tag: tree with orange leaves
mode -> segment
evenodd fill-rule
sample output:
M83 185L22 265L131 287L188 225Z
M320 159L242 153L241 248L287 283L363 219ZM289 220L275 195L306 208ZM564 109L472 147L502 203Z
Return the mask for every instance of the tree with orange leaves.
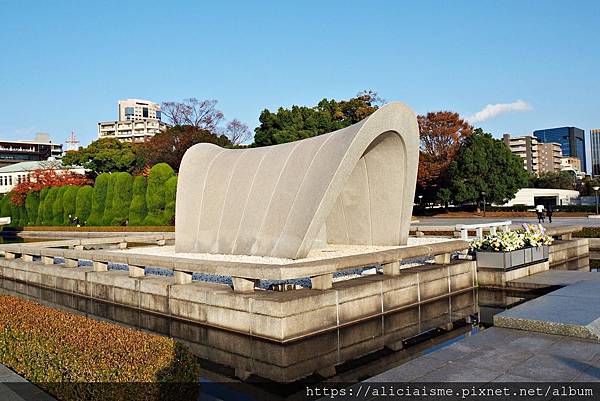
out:
M456 159L462 143L472 135L473 127L460 117L458 113L447 111L439 111L417 116L420 132L420 151L418 175L418 184L423 192L426 199L433 200L437 194L441 181L445 179L445 174L451 162Z
M84 175L69 171L57 170L54 166L50 166L42 169L37 169L30 173L27 179L15 186L12 191L11 202L17 205L23 205L27 195L31 192L41 191L44 187L55 187L71 185L72 186L81 186L90 184L93 181Z

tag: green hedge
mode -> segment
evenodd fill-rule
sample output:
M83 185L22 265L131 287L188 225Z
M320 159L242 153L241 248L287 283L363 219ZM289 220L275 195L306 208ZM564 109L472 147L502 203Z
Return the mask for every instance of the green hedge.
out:
M112 224L113 216L113 201L115 189L115 185L117 173L111 173L109 177L109 181L108 183L105 201L105 206L102 219L102 224L107 226Z
M572 234L576 237L591 238L600 238L600 227L583 227L583 230Z
M76 214L76 200L79 187L75 186L67 186L64 191L63 198L63 225L69 225Z
M40 194L36 192L33 192L28 194L26 198L25 205L27 211L28 219L27 224L32 225L36 223L37 217L40 201Z
M102 223L105 207L106 197L108 189L110 178L110 174L106 173L102 173L96 178L93 191L91 215L89 216L88 223L91 225L102 225Z
M175 221L175 205L176 201L177 181L177 176L172 176L174 177L169 178L165 184L165 193L166 201L164 214L165 222L170 225L174 225Z
M34 224L37 225L42 225L43 223L44 201L48 193L50 188L46 187L40 191L39 198L39 203L38 210Z
M81 400L195 400L198 396L199 366L194 356L181 344L170 338L151 334L102 321L98 321L79 315L64 312L24 299L0 294L0 362L62 401ZM113 383L103 385L97 383Z
M114 190L111 209L112 211L111 216L112 218L111 225L123 225L124 222L129 220L130 207L132 200L132 194L133 178L128 172L120 172L118 173L114 173Z
M553 207L554 212L576 212L595 213L596 209L596 205L558 205ZM487 206L486 209L488 211L498 211L515 212L519 212L534 211L535 207L534 206L520 205L515 205L507 207L491 206Z
M177 183L177 177L169 164L161 163L154 166L150 171L149 177L139 176L134 179L129 173L124 172L100 174L96 179L94 186L67 186L43 188L40 192L34 192L27 195L24 205L17 206L12 203L10 193L5 195L0 202L0 211L3 216L12 216L11 226L68 226L76 216L80 224L91 226L114 226L123 225L126 221L128 225L163 226L174 224Z
M85 224L90 216L92 205L93 187L86 185L87 186L80 187L77 192L76 203L76 210L75 215L79 220L80 224Z
M149 175L147 187L146 197L148 213L144 221L144 225L168 225L169 222L165 216L165 210L167 201L166 184L169 179L175 175L173 170L167 163L159 163L152 167Z
M146 177L142 176L135 177L133 184L132 193L132 199L130 207L130 219L129 221L131 225L142 225L147 214L146 198L147 182Z

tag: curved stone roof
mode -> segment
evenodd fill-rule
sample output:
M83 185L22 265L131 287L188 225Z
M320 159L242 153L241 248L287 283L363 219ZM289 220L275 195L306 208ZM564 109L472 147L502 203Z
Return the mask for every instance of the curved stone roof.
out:
M225 149L212 144L197 144L186 151L179 172L176 208L176 252L190 252L270 256L296 259L305 257L311 249L326 244L401 245L406 243L411 219L419 155L419 132L415 114L403 103L393 103L383 106L367 118L349 127L330 133L290 143L259 148Z

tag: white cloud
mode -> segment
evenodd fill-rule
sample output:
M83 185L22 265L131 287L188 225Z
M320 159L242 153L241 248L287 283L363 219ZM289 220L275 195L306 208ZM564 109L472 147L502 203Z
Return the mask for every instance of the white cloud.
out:
M484 121L502 114L513 112L524 112L532 110L532 107L526 102L522 100L518 100L511 103L505 103L489 104L485 106L482 110L467 118L468 123L475 123Z

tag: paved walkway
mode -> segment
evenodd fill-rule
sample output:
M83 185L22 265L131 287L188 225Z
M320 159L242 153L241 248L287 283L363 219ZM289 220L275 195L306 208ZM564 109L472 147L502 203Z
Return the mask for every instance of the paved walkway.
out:
M473 336L394 368L367 380L367 382L540 382L600 381L600 343L576 338L494 327Z
M38 387L31 383L8 368L4 365L0 364L0 400L5 401L57 401L52 397L44 392Z

